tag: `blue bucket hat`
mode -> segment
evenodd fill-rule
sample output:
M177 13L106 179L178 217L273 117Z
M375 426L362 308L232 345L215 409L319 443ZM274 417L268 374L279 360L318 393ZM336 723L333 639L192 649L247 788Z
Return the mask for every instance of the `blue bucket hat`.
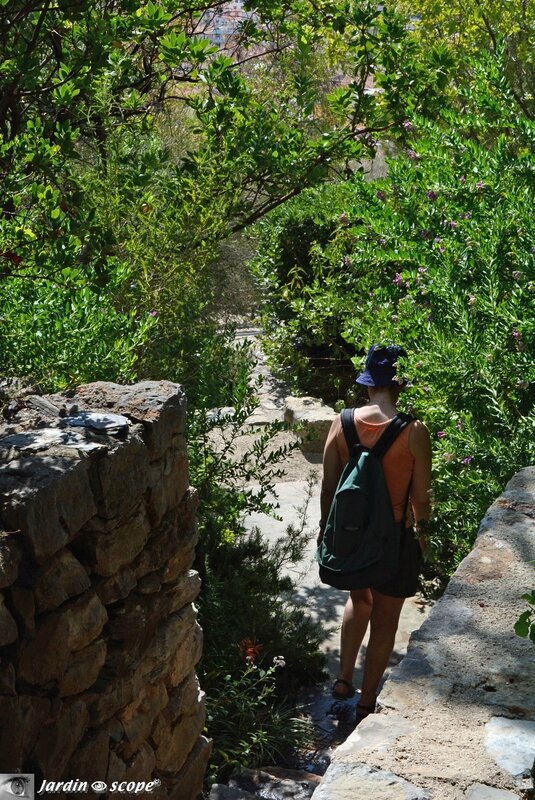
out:
M398 358L407 355L406 351L400 345L392 345L386 346L375 344L370 347L367 356L364 370L356 379L356 383L369 387L388 387L400 385L402 381L396 379L396 370Z

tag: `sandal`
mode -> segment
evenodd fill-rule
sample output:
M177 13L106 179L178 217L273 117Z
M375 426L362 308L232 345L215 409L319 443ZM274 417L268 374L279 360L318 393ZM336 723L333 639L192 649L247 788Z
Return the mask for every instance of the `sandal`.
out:
M375 713L376 707L376 700L372 705L366 705L359 702L356 706L356 720L355 725L358 725L371 714Z
M349 682L341 678L339 678L334 681L331 692L331 695L334 699L341 700L351 699L355 694L355 688ZM339 692L336 687L339 685L346 687L347 692Z

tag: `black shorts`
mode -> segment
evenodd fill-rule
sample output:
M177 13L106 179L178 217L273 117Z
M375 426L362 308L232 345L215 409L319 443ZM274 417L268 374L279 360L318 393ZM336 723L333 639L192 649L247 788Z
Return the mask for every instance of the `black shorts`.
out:
M400 545L400 557L398 567L395 573L387 582L371 587L384 595L399 598L405 598L414 596L418 590L419 580L418 582L423 557L420 545L417 539L413 527L405 528Z

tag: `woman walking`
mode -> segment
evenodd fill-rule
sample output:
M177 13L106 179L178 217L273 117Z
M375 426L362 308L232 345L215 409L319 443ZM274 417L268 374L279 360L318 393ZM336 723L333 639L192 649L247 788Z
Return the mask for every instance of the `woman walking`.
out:
M366 653L361 693L357 707L356 724L374 711L378 687L392 653L401 610L405 599L417 592L418 575L424 543L418 540L418 525L430 517L431 450L429 433L424 423L413 419L402 431L384 455L382 465L395 521L401 524L405 514L405 521L399 563L394 575L386 581L376 581L373 586L350 590L344 611L341 633L340 668L331 693L337 700L354 696L353 675L357 656L369 624L370 635ZM368 353L364 370L355 381L368 389L369 404L354 410L354 422L360 445L372 449L397 413L397 404L403 385L396 377L396 361L407 354L401 346L372 345ZM340 476L349 458L349 454L340 416L332 424L324 449L321 500L320 542Z

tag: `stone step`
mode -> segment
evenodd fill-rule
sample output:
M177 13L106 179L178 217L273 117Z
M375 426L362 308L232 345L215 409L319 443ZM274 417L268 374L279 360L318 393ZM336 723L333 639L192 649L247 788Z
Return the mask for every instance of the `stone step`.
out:
M209 800L257 800L256 796L244 790L236 788L232 788L226 785L220 784L214 784L211 788L209 796Z

